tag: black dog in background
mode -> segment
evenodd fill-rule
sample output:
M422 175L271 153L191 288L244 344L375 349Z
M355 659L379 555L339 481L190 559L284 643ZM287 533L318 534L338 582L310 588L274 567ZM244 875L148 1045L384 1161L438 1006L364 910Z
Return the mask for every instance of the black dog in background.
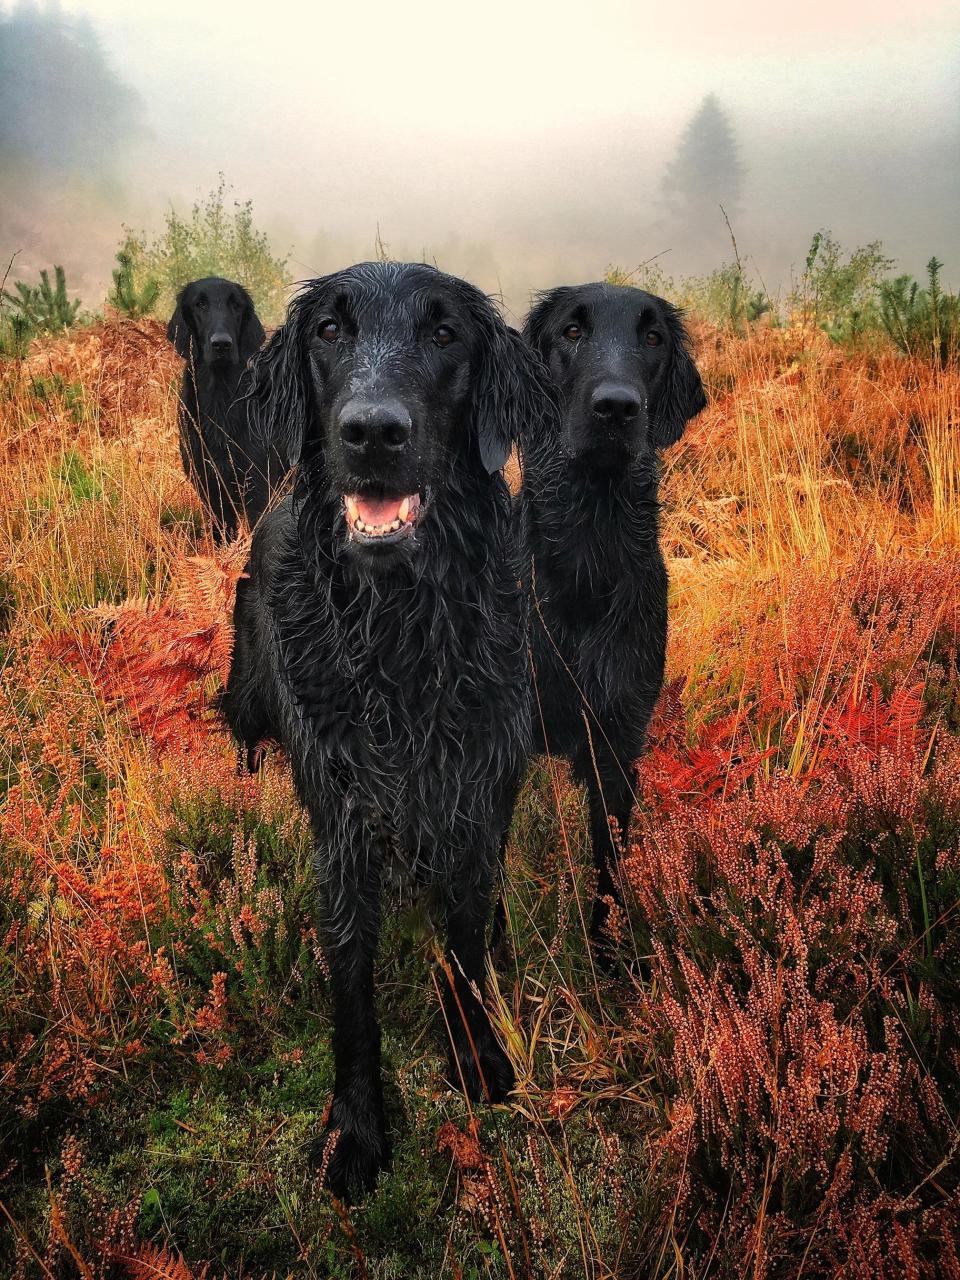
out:
M218 542L234 539L242 516L252 527L267 507L271 492L288 470L277 448L252 440L246 430L246 414L235 405L244 390L246 363L262 345L265 335L249 295L240 285L217 276L189 283L180 294L166 334L186 363L180 396L179 437L183 468L210 513Z
M610 897L617 897L613 871L617 850L608 819L615 819L620 837L625 840L634 797L633 770L663 681L667 627L667 574L659 546L658 451L672 444L707 403L679 312L664 300L633 288L596 283L544 293L526 321L525 337L549 367L562 396L562 419L558 427L545 417L532 422L523 437L523 482L520 505L534 672L533 729L539 749L570 758L576 778L588 788L593 856L599 880L590 933L600 943Z
M500 471L521 428L549 415L555 405L540 363L476 288L425 265L368 262L313 282L292 302L286 321L254 362L249 407L253 428L268 438L285 429L298 466L293 495L266 515L255 533L247 577L238 584L232 669L222 704L235 735L250 753L268 735L282 742L313 824L323 940L332 978L336 1086L329 1121L314 1153L338 1195L369 1189L388 1158L374 992L381 875L392 859L435 892L445 918L451 983L444 981L444 1016L452 1038L451 1079L474 1098L502 1099L513 1085L513 1072L477 996L484 986L486 928L493 881L529 745L528 673L509 493Z

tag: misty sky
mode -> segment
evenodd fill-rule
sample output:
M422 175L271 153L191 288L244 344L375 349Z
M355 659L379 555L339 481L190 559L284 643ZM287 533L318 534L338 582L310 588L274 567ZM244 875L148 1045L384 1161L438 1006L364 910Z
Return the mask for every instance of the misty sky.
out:
M947 262L946 280L960 286L960 8L936 0L860 3L814 0L789 9L753 1L733 5L501 0L475 5L430 2L325 4L106 0L64 0L63 10L88 15L122 79L136 88L144 102L146 131L128 166L115 220L156 227L168 197L185 203L214 186L219 169L254 209L299 276L317 273L372 253L378 228L394 256L427 257L506 294L512 309L523 309L531 288L599 275L612 263L629 268L658 253L666 273L678 276L717 264L731 253L719 210L705 213L703 243L677 245L657 198L659 182L685 123L708 92L717 94L736 132L746 176L735 223L739 244L773 290L789 282L790 267L801 263L812 232L825 225L849 247L878 237L903 268L918 272L933 251Z

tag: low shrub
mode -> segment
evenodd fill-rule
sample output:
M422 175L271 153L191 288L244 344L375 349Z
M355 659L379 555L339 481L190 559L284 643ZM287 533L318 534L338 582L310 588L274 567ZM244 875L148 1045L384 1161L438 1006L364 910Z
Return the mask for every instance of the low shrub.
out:
M120 282L113 291L137 301L139 307L148 296L150 309L171 314L178 292L190 281L208 276L222 276L237 281L248 290L264 323L275 324L282 320L291 279L286 258L274 254L266 235L254 226L252 201L234 201L232 209L228 208L228 186L222 174L216 189L195 203L186 216L171 207L166 215L164 232L152 239L125 226L124 241L118 253Z

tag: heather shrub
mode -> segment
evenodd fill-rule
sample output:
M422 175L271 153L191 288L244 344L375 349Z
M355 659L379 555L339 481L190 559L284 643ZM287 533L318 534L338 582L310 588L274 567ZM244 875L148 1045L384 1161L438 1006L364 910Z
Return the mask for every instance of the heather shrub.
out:
M286 785L274 784L274 804L282 798L287 804L269 818L246 783L227 789L212 780L203 791L195 783L179 789L170 802L171 823L164 835L164 863L170 894L171 925L168 945L178 958L179 978L210 992L216 1009L203 1018L204 1040L215 1040L214 1059L221 1064L229 1059L235 1046L267 1026L289 1020L293 1011L315 996L322 963L313 920L313 887L310 872L310 840L301 816L290 808ZM187 1009L180 1034L197 1035L196 1018ZM206 1061L207 1050L201 1045L199 1061Z
M652 749L639 770L646 803L624 865L638 911L637 931L650 955L650 983L637 987L639 1026L651 1039L668 1121L654 1151L662 1187L696 1275L710 1258L723 1274L789 1275L801 1254L815 1275L956 1274L958 1168L949 1118L960 1101L960 1022L954 997L960 976L953 920L958 909L955 849L959 846L955 738L942 727L945 709L957 706L958 587L960 566L955 557L927 566L866 555L830 583L796 569L792 593L778 601L758 593L756 616L742 620L742 638L723 634L717 652L750 655L734 692L739 712L704 722L692 736L681 690L674 686L661 706Z
M876 812L875 783L884 766L875 762L862 797L832 780L806 785L780 774L710 805L683 804L666 825L646 820L627 860L628 874L650 937L652 985L638 992L638 1019L657 1047L657 1072L669 1119L655 1150L665 1197L675 1215L673 1229L686 1239L693 1274L717 1248L723 1273L780 1274L805 1255L815 1275L955 1274L957 1172L948 1118L956 1108L960 1027L947 993L956 983L956 954L925 930L905 872L913 854L930 903L956 910L951 873L926 850L884 847L890 839Z
M508 1108L475 1108L449 1087L435 1000L441 962L432 903L388 891L376 976L395 1163L366 1204L338 1208L317 1188L304 1156L332 1089L328 996L313 928L309 834L280 751L271 746L260 774L238 776L235 750L215 718L215 698L230 660L230 607L247 548L214 549L176 452L177 361L153 319L74 326L0 366L0 473L9 496L0 517L0 1201L16 1225L0 1236L0 1272L14 1276L175 1274L489 1278L957 1275L960 955L960 456L955 425L960 369L872 345L842 346L811 325L730 324L729 290L715 324L693 324L712 403L664 460L663 540L672 581L669 678L637 777L636 819L624 858L625 908L610 915L620 966L607 975L585 944L584 913L593 892L583 797L566 768L546 756L533 763L517 806L507 854L506 937L490 976L490 1009L520 1082Z

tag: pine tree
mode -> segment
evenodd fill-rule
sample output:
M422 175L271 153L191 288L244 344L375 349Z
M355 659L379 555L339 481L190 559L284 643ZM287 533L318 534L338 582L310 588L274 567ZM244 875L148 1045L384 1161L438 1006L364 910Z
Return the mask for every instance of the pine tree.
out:
M116 258L119 265L112 273L114 286L109 299L117 310L132 319L138 319L148 314L156 304L159 294L159 283L155 280L147 280L138 290L135 279L135 268L134 255L128 246L117 251Z
M667 167L662 184L663 199L674 223L679 223L681 231L712 232L722 227L721 204L732 219L738 208L742 189L743 169L733 128L716 95L710 94L704 99L684 130L674 157Z
M138 136L142 126L142 107L139 95L119 78L88 19L64 13L58 5L44 8L20 4L9 13L0 5L0 157L6 163L27 161L32 172L61 178L65 169L109 173L125 147Z
M54 331L68 327L75 322L80 306L79 299L70 300L66 289L64 268L58 265L54 267L55 283L51 285L47 269L40 272L40 285L30 286L22 282L15 282L16 294L4 290L3 299L18 309L20 315L33 332Z
M880 314L883 325L890 337L905 354L927 356L944 367L960 353L960 295L942 292L940 273L944 264L934 256L927 262L928 288L923 290L916 280L905 274L880 285Z

